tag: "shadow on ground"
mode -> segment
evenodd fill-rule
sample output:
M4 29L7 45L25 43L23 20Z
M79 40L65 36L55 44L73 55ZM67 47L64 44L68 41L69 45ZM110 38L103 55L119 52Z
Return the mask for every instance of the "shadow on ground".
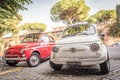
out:
M93 66L95 67L76 67L78 66L70 67L68 66L62 69L57 71L54 71L50 74L55 74L68 75L76 75L78 76L83 75L81 76L86 75L84 76L89 75L101 75L101 71L100 71L99 67Z
M14 67L29 67L26 62L21 62ZM49 60L50 59L46 59L42 60L38 66L41 65ZM32 67L31 66L31 68L32 68Z

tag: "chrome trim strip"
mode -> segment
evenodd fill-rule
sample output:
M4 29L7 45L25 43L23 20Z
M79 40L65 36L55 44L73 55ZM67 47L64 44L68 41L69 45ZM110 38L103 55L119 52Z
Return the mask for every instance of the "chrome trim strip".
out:
M73 44L84 43L90 43L95 42L93 43L98 42L101 40L96 40L98 41L91 41L81 42L69 43L57 44L58 45L62 45L69 44Z
M104 57L99 58L95 58L89 59L91 58L86 59L74 58L69 59L71 58L67 59L69 58L58 58L54 59L54 58L50 60L61 62L62 61L76 61L87 62L100 61L104 61L108 59L104 56Z
M5 58L5 60L18 60L22 61L27 59L27 57L23 57L25 58Z
M27 60L27 57L21 57L18 55L5 55L4 58L4 60L21 60L19 61ZM9 59L9 57L10 57L10 58ZM11 58L12 57L14 58Z

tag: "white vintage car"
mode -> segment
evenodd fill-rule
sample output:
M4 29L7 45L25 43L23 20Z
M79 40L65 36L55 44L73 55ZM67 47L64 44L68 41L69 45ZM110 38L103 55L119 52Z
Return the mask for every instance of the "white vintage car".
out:
M107 52L107 48L106 47L103 43L100 36L104 36L102 34L98 34L96 27L97 26L91 25L93 24L84 23L82 24L78 24L67 27L63 32L62 37L63 38L58 41L57 41L56 45L53 47L50 59L50 64L51 68L53 68L55 70L59 70L61 69L63 65L74 66L72 65L85 66L100 65L101 71L104 74L108 74L110 70L109 56Z

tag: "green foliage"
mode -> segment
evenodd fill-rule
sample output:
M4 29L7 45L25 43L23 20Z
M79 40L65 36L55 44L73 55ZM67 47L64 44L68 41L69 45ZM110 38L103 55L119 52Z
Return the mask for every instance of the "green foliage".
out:
M22 19L22 15L18 14L16 15L20 18L19 19L15 16L10 17L12 18L8 18L0 19L0 34L1 32L0 36L1 35L5 34L9 32L17 33L18 31L17 25Z
M26 30L30 32L42 32L46 30L46 25L42 23L25 23L25 24L21 26L21 30Z
M17 12L20 10L24 10L28 9L24 7L25 4L29 4L33 2L30 0L0 0L0 19L3 18L9 18L13 16L11 15L16 15L17 17Z
M14 41L15 43L19 43L19 35L18 35L18 32L19 32L19 27L17 27L17 24L22 20L22 16L20 14L17 14L17 16L11 16L11 18L3 18L3 19L0 19L0 37L5 34L11 32L14 34L12 35L13 37L12 41ZM5 49L7 48L5 47L5 40L1 38L0 38L0 46L3 46L0 48L0 50L2 52L4 51L4 47ZM17 17L17 16L19 16ZM19 18L18 18L19 17Z
M95 14L89 17L88 22L95 23L100 23L101 22L106 23L115 19L116 19L116 10L101 10L99 11Z
M19 22L21 21L22 17L20 14L19 16L17 12L20 10L24 10L28 9L24 7L25 4L29 4L33 2L30 0L0 0L0 36L4 34L5 33L10 32L17 33L18 32L18 28L16 27Z
M52 14L51 19L54 21L63 21L65 23L70 24L86 20L87 16L88 18L88 13L90 10L90 9L86 4L84 0L59 0L51 9L51 16Z
M8 18L13 15L9 12L10 11L5 10L0 7L0 19L7 18Z
M14 41L18 43L19 41L19 35L18 37L19 27L18 29L17 24L21 21L22 17L22 16L18 14L18 11L20 10L24 10L28 9L24 7L25 4L29 4L33 2L30 0L0 0L0 37L5 34L9 32L12 32L13 34ZM1 37L0 40L0 46L1 46L3 45L4 47L4 41ZM1 52L3 52L3 48L1 47L0 47ZM18 41L15 41L16 40Z
M118 21L114 22L115 23L111 26L110 27L109 34L114 37L120 37L120 5L117 5L116 8L117 20Z
M114 23L111 27L110 25L109 35L111 35L113 37L120 37L120 26L117 25L117 23Z

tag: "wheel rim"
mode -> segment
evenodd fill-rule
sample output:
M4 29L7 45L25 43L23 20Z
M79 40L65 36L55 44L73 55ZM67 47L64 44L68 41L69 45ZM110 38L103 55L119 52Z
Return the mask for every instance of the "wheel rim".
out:
M30 61L31 65L35 66L36 65L39 63L39 57L36 55L32 55L30 59Z

